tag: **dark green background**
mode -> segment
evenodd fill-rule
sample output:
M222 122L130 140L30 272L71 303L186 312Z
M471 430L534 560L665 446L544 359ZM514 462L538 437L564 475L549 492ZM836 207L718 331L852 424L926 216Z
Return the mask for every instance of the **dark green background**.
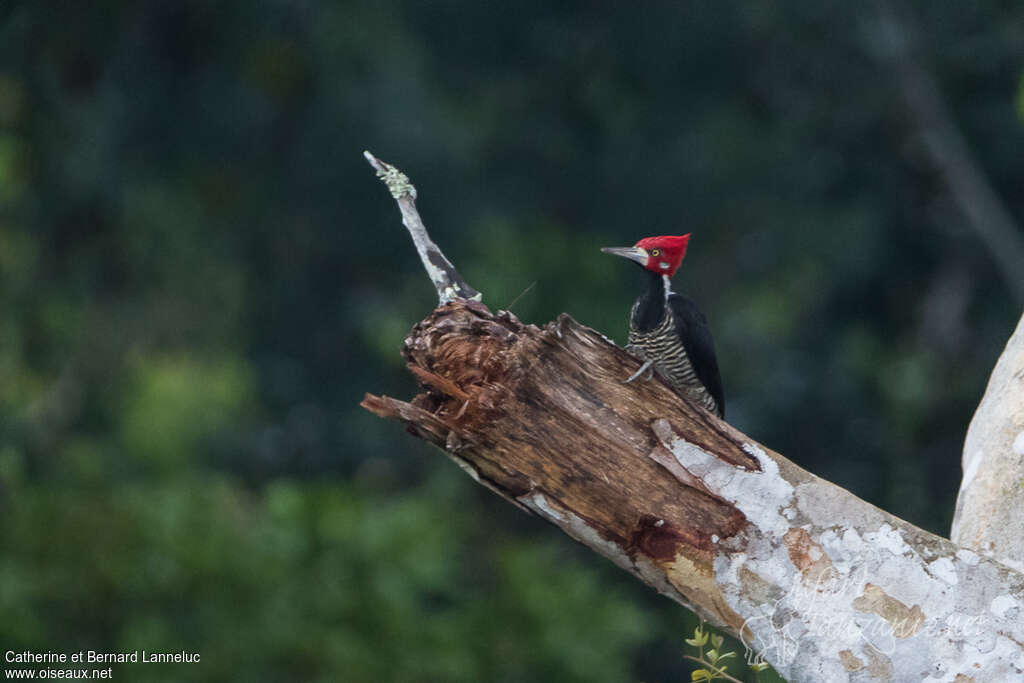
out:
M475 485L437 452L357 407L365 391L409 398L416 389L397 352L405 333L437 301L390 199L360 155L367 148L412 176L432 235L492 308L502 308L536 280L514 309L527 322L544 323L563 311L621 341L641 276L597 250L652 234L693 232L689 255L675 282L707 312L716 338L732 423L799 464L915 524L945 535L952 517L964 431L1021 307L932 165L891 70L878 60L877 4L802 0L784 3L308 2L101 1L0 3L0 650L198 650L202 664L115 666L115 679L138 681L689 681L681 647L695 620L598 557ZM1012 214L1024 217L1020 79L1024 64L1024 5L989 1L911 3L906 18L969 146Z

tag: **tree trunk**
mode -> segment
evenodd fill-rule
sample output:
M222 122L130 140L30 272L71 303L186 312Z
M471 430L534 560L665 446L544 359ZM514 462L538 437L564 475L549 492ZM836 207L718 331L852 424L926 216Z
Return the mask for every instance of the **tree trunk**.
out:
M743 639L790 681L892 680L1007 681L1024 677L1024 576L996 561L917 528L808 473L702 409L680 398L658 379L636 384L622 383L640 363L598 333L564 315L543 328L524 324L507 312L492 313L480 302L446 296L461 279L453 269L432 276L443 304L412 329L402 352L423 390L411 403L367 394L362 406L381 416L403 421L412 433L440 447L473 478L521 508L542 517L672 599ZM393 168L369 156L386 182ZM416 211L409 193L398 195L408 210Z
M1023 316L991 375L985 394L968 430L963 452L963 478L952 528L951 537L955 542L988 555L1024 573L1024 318Z

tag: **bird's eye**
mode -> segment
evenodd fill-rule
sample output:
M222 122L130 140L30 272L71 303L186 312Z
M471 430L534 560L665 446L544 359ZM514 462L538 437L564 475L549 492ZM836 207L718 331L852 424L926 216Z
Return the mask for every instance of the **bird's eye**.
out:
M651 253L651 255L656 257L661 255L661 251L658 249L653 249L650 253Z

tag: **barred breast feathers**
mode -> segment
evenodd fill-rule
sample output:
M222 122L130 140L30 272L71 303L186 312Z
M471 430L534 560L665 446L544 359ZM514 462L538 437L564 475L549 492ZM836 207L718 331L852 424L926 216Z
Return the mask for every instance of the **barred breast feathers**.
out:
M640 331L634 322L638 305L634 305L630 318L629 343L643 349L646 358L653 360L656 367L667 380L676 392L698 403L711 412L717 412L717 403L698 378L682 343L676 333L675 322L670 308L666 307L661 321L656 327L648 331Z

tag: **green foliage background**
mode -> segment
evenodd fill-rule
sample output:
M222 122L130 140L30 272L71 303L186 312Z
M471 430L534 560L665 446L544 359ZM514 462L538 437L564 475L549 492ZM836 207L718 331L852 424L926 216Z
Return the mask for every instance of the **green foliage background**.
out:
M868 2L621 3L116 1L0 4L0 650L198 650L202 664L115 666L121 681L685 681L682 643L695 619L554 531L503 504L417 441L357 408L364 391L407 397L416 390L397 353L404 334L436 301L392 205L359 153L367 148L411 174L432 235L495 309L535 282L515 310L525 320L542 324L562 311L621 340L640 278L596 250L651 234L693 232L691 252L677 281L708 312L715 334L733 423L800 464L916 524L944 535L952 518L964 430L1020 308L924 156L890 73L871 56L879 34ZM912 3L924 55L990 180L1016 216L1024 216L1021 115L1024 11L1018 3Z

